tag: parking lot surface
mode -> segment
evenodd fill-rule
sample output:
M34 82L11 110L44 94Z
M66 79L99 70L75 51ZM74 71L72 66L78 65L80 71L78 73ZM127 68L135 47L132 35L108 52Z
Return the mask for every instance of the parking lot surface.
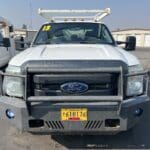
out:
M98 135L92 136L61 136L39 135L35 135L28 133L22 133L20 132L16 129L10 126L6 122L2 121L0 121L0 150L56 150L77 149L129 149L150 149L150 129L149 131L150 123L150 116L149 118L150 110L150 106L147 106L147 108L144 113L146 114L144 116L138 125L133 130L115 135L111 135L99 136ZM135 51L137 52L132 52L139 57L145 69L150 70L150 48L139 48Z

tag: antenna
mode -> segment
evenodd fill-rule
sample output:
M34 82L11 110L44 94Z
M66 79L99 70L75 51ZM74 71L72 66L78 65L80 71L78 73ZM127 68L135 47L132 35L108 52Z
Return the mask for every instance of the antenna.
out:
M29 0L29 4L30 14L30 23L29 28L32 29L33 27L33 22L32 18L33 20L32 7L32 0Z

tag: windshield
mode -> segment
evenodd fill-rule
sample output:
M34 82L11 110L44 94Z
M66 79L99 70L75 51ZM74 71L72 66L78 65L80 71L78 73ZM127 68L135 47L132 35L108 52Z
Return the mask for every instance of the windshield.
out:
M33 45L50 44L91 44L114 44L114 41L109 31L105 25L96 23L50 23L52 24L47 24L43 25L38 34L33 44Z

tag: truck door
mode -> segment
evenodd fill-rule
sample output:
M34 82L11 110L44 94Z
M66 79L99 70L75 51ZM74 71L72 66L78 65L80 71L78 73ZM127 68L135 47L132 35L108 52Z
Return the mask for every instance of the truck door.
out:
M1 33L0 34L0 68L6 65L8 62L10 58L10 56L8 48L4 47L3 41L3 37Z

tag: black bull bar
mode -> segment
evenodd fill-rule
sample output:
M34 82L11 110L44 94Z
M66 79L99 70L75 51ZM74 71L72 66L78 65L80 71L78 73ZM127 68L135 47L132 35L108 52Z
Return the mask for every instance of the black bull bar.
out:
M3 91L3 80L5 76L10 77L22 78L25 87L24 90L24 95L23 100L25 101L30 115L30 112L32 105L33 102L94 102L118 102L118 113L120 113L121 106L122 102L124 99L125 95L125 91L123 85L124 84L123 82L127 81L129 77L138 76L144 76L144 90L143 94L148 95L150 94L148 93L150 89L149 87L149 83L150 71L141 72L137 73L126 74L124 75L121 67L117 68L113 68L113 72L120 72L120 89L117 96L70 96L50 96L52 97L44 96L34 96L28 97L27 94L27 79L28 81L27 75L20 75L8 73L3 73L5 72L0 71L0 95L2 96L6 96L4 92ZM102 70L84 70L84 72L102 72ZM107 72L110 70L103 70L103 72ZM137 96L139 95L135 95L135 97ZM111 69L112 71L112 68Z

